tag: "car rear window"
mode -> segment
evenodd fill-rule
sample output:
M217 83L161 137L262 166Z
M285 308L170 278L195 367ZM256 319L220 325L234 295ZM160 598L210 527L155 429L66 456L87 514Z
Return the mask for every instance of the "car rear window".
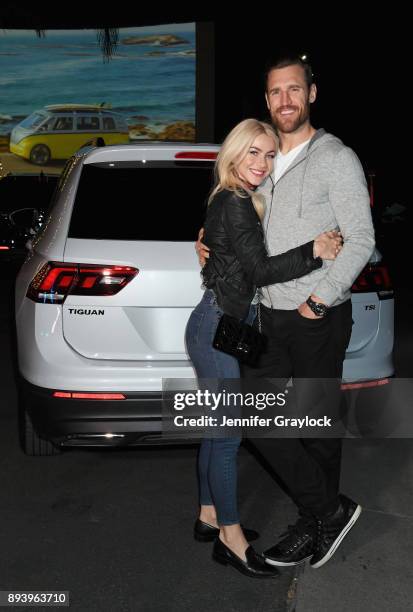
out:
M174 162L135 161L133 162L84 164L77 191L68 234L69 238L123 240L170 241L194 241L204 221L208 196L212 188L213 174L213 162L184 161Z

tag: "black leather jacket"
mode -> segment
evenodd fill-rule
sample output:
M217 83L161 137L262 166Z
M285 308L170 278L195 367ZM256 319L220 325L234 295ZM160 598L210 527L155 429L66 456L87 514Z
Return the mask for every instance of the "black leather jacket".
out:
M225 313L241 319L246 316L257 287L265 286L294 279L305 275L322 266L322 259L313 257L313 241L307 243L276 256L268 256L265 245L263 229L250 197L241 197L225 189L214 197L208 208L203 242L211 249L210 256L202 271L205 286L213 290L216 296L218 305Z

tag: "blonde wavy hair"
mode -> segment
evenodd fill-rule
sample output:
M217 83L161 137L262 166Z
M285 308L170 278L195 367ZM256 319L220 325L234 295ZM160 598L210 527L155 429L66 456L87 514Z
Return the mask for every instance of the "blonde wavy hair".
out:
M255 209L260 219L263 219L265 211L265 200L263 196L250 190L243 185L237 173L237 168L239 164L246 156L255 139L263 134L265 134L274 140L274 148L276 152L278 148L278 138L272 126L265 122L251 118L244 120L235 126L227 136L224 141L217 157L214 170L215 178L214 187L208 200L208 205L212 201L213 197L222 190L227 190L235 192L239 197L251 197Z

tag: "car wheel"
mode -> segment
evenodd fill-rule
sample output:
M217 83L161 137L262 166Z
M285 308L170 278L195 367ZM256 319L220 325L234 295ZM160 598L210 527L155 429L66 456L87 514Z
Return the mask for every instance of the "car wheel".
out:
M22 400L20 400L19 411L19 418L20 440L22 449L26 455L33 456L51 456L61 454L61 449L48 440L41 438L37 433L33 426L32 420Z
M343 422L348 432L353 436L363 438L384 438L391 437L394 431L399 425L398 418L392 406L394 402L393 392L391 383L385 385L369 388L363 388L350 391L346 391L343 398L344 402L343 407Z
M46 145L42 144L38 144L33 147L30 153L30 160L33 164L40 165L45 165L50 161L51 155L50 149Z

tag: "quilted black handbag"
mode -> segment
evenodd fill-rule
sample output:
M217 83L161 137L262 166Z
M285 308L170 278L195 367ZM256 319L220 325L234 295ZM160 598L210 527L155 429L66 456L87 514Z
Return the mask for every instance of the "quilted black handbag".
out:
M266 347L266 337L261 333L260 314L258 305L259 331L251 326L231 316L224 313L221 318L218 324L213 342L213 347L218 350L236 357L239 361L247 365L252 366L256 365L258 359Z

